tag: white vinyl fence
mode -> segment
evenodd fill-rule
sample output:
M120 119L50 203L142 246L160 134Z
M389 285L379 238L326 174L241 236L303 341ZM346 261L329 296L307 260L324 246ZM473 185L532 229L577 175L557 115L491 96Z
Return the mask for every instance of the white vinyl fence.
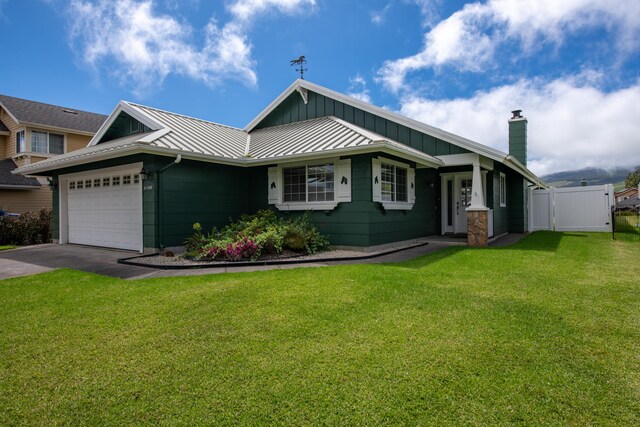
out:
M563 188L537 189L530 190L529 217L529 231L544 230L607 232L611 231L611 208L614 203L614 194L612 184L605 185Z

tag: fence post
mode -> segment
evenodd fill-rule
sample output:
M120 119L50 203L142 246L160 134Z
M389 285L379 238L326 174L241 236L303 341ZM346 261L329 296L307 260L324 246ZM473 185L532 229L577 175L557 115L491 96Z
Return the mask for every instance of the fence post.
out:
M611 223L612 239L615 240L615 224L616 220L615 215L615 206L611 206L610 213L611 211Z

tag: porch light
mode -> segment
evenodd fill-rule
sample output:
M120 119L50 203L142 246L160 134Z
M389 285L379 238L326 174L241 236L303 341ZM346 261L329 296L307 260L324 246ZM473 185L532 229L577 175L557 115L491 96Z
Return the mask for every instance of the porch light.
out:
M150 179L152 174L150 173L152 172L148 172L143 168L142 168L139 174L142 181L145 181Z

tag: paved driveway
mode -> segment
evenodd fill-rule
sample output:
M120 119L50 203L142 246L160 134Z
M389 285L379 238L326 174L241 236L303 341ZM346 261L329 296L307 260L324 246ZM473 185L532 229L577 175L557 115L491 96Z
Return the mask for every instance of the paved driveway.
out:
M44 272L59 268L70 268L114 277L125 278L144 277L153 274L154 270L142 267L130 266L117 263L117 259L126 257L135 256L135 252L74 245L45 244L41 245L19 248L14 250L0 251L0 279Z

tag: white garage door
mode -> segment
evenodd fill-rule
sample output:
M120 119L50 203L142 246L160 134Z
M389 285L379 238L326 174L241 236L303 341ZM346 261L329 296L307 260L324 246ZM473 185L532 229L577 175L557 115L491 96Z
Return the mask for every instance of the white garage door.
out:
M135 250L142 250L142 200L141 181L138 170L134 170L111 172L96 172L70 177L67 181L68 242L78 244Z

